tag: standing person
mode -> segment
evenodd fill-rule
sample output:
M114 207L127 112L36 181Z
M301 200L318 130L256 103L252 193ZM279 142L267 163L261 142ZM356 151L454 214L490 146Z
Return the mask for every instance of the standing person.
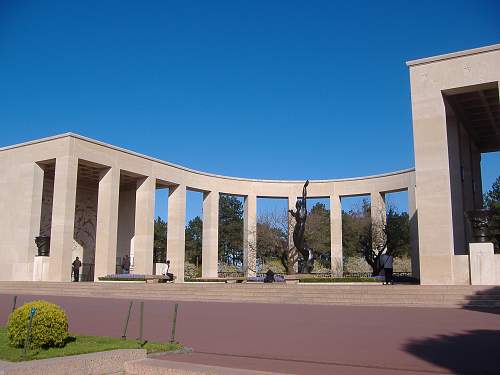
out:
M122 261L122 273L127 274L129 274L130 268L130 259L128 255L125 255Z
M72 264L73 272L73 281L75 282L79 282L79 272L80 268L82 265L81 260L80 262L78 255Z
M389 284L393 285L393 257L391 254L385 253L381 256L381 262L383 266L384 270L385 280L384 285L389 285Z

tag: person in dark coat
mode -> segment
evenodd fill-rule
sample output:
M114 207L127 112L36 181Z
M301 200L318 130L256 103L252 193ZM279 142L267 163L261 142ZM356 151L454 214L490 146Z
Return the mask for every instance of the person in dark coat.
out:
M79 282L79 271L82 265L81 260L80 262L78 255L72 264L73 274L73 281L75 282Z

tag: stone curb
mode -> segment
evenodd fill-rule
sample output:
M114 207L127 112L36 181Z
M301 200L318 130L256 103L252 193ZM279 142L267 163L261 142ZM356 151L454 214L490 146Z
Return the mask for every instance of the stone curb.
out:
M129 361L124 364L126 374L141 375L290 375L285 373L268 372L252 370L213 366L165 360L149 359Z
M35 360L18 363L12 363L0 370L0 375L74 375L80 375L84 374L93 375L102 375L124 371L124 362L129 361L145 359L147 356L146 350L142 349L119 349L108 351L47 359Z

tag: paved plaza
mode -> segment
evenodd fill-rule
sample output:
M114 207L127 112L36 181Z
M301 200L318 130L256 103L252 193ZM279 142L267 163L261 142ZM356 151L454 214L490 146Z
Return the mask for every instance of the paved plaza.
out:
M443 373L498 374L496 351L500 336L500 309L488 309L483 311L449 308L366 307L354 306L291 305L238 303L183 302L179 306L177 338L181 343L193 349L193 354L168 355L159 358L205 364L297 374L425 374ZM47 300L60 304L68 314L70 332L79 334L121 336L129 301L124 299L42 296ZM173 302L159 301L145 301L145 339L167 341L170 337ZM12 305L12 295L2 294L0 298L0 321L5 322ZM134 339L138 334L138 303L134 303L128 336ZM42 298L40 296L18 296L18 305L29 300Z

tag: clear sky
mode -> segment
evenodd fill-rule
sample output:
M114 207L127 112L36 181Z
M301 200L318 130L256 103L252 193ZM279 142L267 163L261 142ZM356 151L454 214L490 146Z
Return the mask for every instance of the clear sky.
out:
M408 70L404 61L460 50L500 43L500 1L299 1L58 1L0 0L0 142L2 146L70 131L192 168L219 174L272 179L321 179L368 175L408 168L414 166ZM500 158L497 154L484 156L484 183L488 188L499 173ZM196 212L188 206L188 217Z

